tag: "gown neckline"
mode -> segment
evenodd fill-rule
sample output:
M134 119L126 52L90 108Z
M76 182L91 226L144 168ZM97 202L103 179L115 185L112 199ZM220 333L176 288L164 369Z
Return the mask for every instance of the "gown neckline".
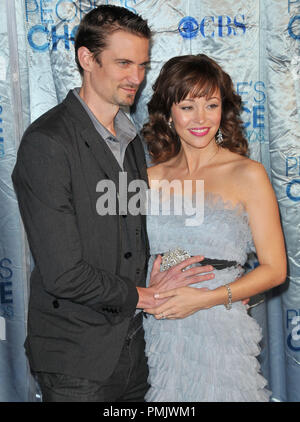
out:
M233 201L229 199L225 199L221 194L214 192L204 191L204 206L216 210L223 210L230 211L238 215L242 216L246 216L249 221L249 216L244 204L240 201L233 203ZM147 192L147 198L149 199L150 194L150 200L156 199L161 203L167 202L168 198L164 201L162 201L161 190L152 189L150 188ZM192 200L188 195L184 195L177 193L172 192L170 195L170 199L178 197L179 198L184 197L184 201L191 204L196 193L197 192L192 192Z

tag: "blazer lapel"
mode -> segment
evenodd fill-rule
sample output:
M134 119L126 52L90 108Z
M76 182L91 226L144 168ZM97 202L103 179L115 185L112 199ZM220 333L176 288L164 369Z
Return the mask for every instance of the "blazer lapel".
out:
M116 183L118 189L119 181L119 172L122 170L110 149L95 128L90 118L85 110L74 94L70 91L64 101L65 106L68 108L71 118L79 129L81 137L81 141L87 145L90 148L93 155L101 168L106 174L108 179L112 180Z
M116 182L118 188L119 180L119 172L123 172L112 152L103 139L94 128L88 128L84 129L81 133L82 138L86 145L90 147L92 153L102 170L106 173L107 177L115 182Z
M145 181L146 181L148 187L149 187L148 180L148 174L147 176L145 153L143 147L142 142L138 135L137 136L132 142L132 147L135 157L136 164L139 174L140 178Z
M85 142L90 148L92 153L102 169L106 174L108 178L114 181L117 185L117 189L119 189L119 174L122 170L110 149L95 128L90 118L79 101L71 91L70 91L64 101L65 106L69 109L70 116L76 126L82 128L81 132L82 142ZM135 139L128 145L131 146L135 156L136 165L141 179L146 181L148 186L148 178L146 168L145 154L141 140L137 134Z

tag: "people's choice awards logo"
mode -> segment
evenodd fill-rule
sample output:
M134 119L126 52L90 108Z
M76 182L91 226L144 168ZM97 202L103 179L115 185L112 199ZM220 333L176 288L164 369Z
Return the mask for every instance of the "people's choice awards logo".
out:
M75 36L78 28L78 24L85 14L96 8L99 1L93 0L25 0L25 11L26 23L29 27L27 37L30 47L34 50L42 53L49 50L53 51L57 51L59 47L69 50L74 42ZM120 0L120 6L124 7L136 14L136 10L128 4L135 5L137 0Z
M300 316L298 315L299 316L295 316L292 321L292 325L294 325L295 326L292 331L292 336L293 340L297 341L300 340Z
M291 70L292 78L295 80L299 80L300 78L300 56L293 56L292 60L291 61Z
M298 310L292 309L288 309L287 312L287 328L290 332L287 337L287 344L290 350L294 351L295 352L299 352L300 350L300 309Z

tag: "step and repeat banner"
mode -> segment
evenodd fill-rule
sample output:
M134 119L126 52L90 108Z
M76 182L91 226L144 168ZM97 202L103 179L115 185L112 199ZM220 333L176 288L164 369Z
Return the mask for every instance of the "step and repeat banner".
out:
M286 284L251 301L251 313L262 326L264 335L260 359L264 376L268 379L273 401L300 401L300 117L300 0L225 0L212 2L204 0L0 0L0 7L0 267L0 401L39 401L39 393L29 371L23 347L26 334L27 302L29 291L29 277L32 264L11 181L11 176L21 135L29 124L47 110L63 100L69 89L82 84L74 59L74 37L81 18L99 4L112 4L125 7L147 19L154 33L151 55L151 66L131 115L139 130L147 119L147 103L152 93L152 85L165 61L176 55L205 53L217 61L232 76L236 89L243 99L243 118L252 158L263 163L268 172L278 198L289 260L288 278ZM259 264L253 256L248 264L249 270Z

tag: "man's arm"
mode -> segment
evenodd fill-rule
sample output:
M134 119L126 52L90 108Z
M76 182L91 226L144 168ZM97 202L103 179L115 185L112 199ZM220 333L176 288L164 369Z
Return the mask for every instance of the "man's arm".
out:
M119 310L118 315L125 317L133 314L138 300L138 294L135 286L131 280L118 276L100 268L95 268L83 260L81 242L76 219L76 214L73 201L71 174L67 154L61 144L41 133L32 133L23 139L18 154L18 159L12 177L17 195L21 212L29 243L36 264L42 276L45 290L56 297L66 299L87 306L100 313L106 313L105 308L109 306L114 306Z

